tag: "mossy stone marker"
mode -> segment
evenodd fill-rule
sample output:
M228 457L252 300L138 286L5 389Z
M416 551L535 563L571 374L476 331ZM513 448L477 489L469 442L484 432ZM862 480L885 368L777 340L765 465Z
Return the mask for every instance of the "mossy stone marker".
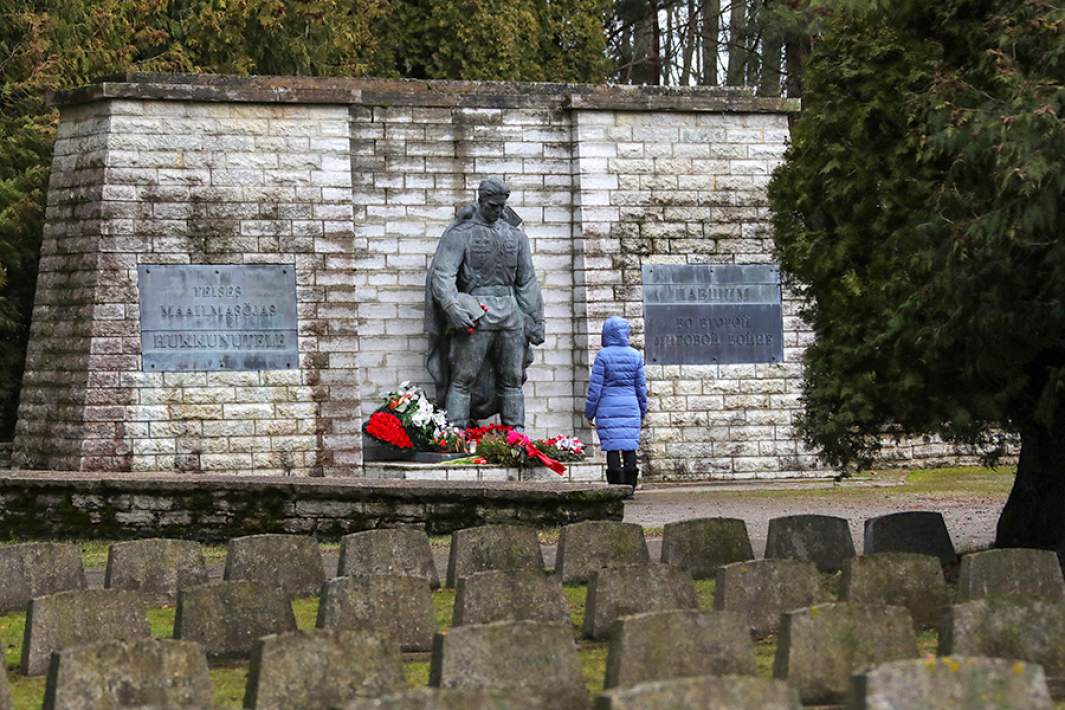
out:
M571 626L567 623L548 623L532 621L520 621L453 627L445 634L436 634L430 670L430 686L445 688L472 688L502 691L520 698L524 696L538 696L545 707L573 710L587 708L588 701Z
M204 708L212 706L214 701L206 658L199 644L186 641L155 639L141 639L133 641L115 641L90 644L61 650L52 656L45 693L44 710L93 710L124 707Z
M85 589L86 583L80 551L76 544L68 543L36 542L0 547L0 613L17 611L23 612L32 598L68 591Z
M29 603L22 649L21 669L24 676L40 675L48 671L50 657L53 652L88 643L104 641L130 641L151 636L144 601L135 593L116 590L89 589L65 592L35 598Z
M661 562L677 566L688 571L694 579L714 578L718 567L730 563L753 560L754 556L745 521L733 518L700 518L665 524L661 552Z
M955 656L889 662L852 677L847 710L968 710L976 708L993 708L997 710L1050 710L1053 706L1042 668L1037 665L1010 659Z
M431 651L436 627L432 604L432 594L427 581L421 577L408 577L392 575L363 575L348 577L340 577L329 581L323 586L318 610L317 627L321 629L339 629L371 631L395 640L404 651Z
M700 676L643 683L632 687L609 690L597 696L595 710L625 710L708 708L716 710L802 710L796 690L783 681L751 677L704 675Z
M179 592L174 625L174 638L193 641L201 644L209 658L236 659L249 657L257 640L263 636L297 630L296 623L289 597L280 589L249 581L222 581L185 589Z
M939 559L928 555L909 553L882 553L857 557L845 561L842 577L841 595L844 601L866 604L879 604L903 606L909 610L916 628L930 628L938 625L949 602L948 591Z
M746 617L752 634L758 639L777 632L782 612L808 606L829 599L813 562L794 560L757 560L722 566L717 570L714 605L714 609L740 612Z
M588 586L583 627L583 637L598 640L606 639L613 623L620 617L637 613L678 609L696 609L698 604L692 580L688 573L678 568L661 564L643 564L599 569Z
M834 603L786 612L783 617L774 663L774 678L785 679L799 690L800 698L805 705L840 704L845 700L851 675L867 666L917 656L916 636L908 613L903 607Z
M325 579L324 566L317 540L311 536L276 534L264 534L233 538L228 542L224 578L228 581L248 580L278 588L291 597L316 595Z
M363 631L319 630L307 632L300 631L263 637L256 642L250 665L243 707L258 710L285 710L289 708L329 708L339 706L358 696L376 697L397 692L406 687L399 645L392 639Z
M636 524L610 521L587 521L564 526L561 531L556 557L556 573L560 574L564 584L579 584L589 582L600 568L649 563L650 559L642 527Z
M440 584L428 537L424 530L409 527L404 528L372 530L348 534L341 539L337 576L383 574L421 577L425 578L433 589L439 588Z
M544 563L536 529L532 527L512 525L486 525L457 531L452 535L447 572L447 586L454 588L459 578L473 573L496 569L508 570L525 568L544 569Z
M756 671L754 648L745 618L738 613L725 611L705 612L694 610L671 610L625 616L616 620L610 632L604 687L630 686L650 681L679 677L705 675L754 675Z
M453 625L480 624L504 621L539 620L549 622L568 622L569 615L561 582L557 575L550 575L543 571L529 568L521 570L493 570L470 575L459 579L453 609Z
M209 578L202 547L198 542L155 538L113 543L109 548L104 587L138 592L150 599L167 601L176 599L178 591L183 588L207 583Z

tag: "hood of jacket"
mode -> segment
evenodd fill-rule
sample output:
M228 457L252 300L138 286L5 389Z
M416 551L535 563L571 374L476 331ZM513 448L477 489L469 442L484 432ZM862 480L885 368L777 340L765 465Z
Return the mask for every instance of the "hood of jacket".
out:
M602 328L602 346L625 346L629 345L630 324L623 318L618 316L613 316L606 320Z

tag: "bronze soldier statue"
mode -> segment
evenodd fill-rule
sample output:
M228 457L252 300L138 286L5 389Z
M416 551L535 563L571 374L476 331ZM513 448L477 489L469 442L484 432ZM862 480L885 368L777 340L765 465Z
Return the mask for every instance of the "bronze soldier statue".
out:
M427 277L426 326L431 340L426 365L436 385L438 404L446 409L449 425L464 427L473 419L484 419L498 412L503 423L523 429L525 422L523 391L526 369L532 360L531 346L544 342L543 300L533 266L528 238L516 225L521 222L505 204L510 192L500 178L489 178L480 182L476 209L466 208L442 235Z

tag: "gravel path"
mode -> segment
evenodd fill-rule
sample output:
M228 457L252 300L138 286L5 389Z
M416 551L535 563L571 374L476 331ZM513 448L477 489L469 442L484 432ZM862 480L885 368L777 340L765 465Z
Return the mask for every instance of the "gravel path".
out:
M745 520L756 556L763 555L768 524L770 518L800 514L821 514L847 518L856 547L860 553L864 539L864 519L904 511L937 511L943 515L955 547L959 552L988 547L993 541L997 521L1007 494L984 494L904 493L896 486L849 487L839 495L829 494L820 486L809 486L810 494L804 494L802 490L790 490L786 496L764 495L771 487L749 489L752 495L746 495L742 487L709 485L660 488L639 491L626 505L624 520L648 527L660 527L670 522L700 517L733 517Z

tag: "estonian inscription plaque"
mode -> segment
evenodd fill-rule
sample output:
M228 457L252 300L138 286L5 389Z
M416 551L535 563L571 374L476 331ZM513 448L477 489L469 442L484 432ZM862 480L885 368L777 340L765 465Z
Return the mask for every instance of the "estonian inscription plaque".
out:
M140 265L138 271L143 371L191 371L291 369L298 366L295 268L291 265Z
M779 269L774 265L643 265L642 270L645 324L645 358L649 364L729 364L779 362L783 359L782 313Z

